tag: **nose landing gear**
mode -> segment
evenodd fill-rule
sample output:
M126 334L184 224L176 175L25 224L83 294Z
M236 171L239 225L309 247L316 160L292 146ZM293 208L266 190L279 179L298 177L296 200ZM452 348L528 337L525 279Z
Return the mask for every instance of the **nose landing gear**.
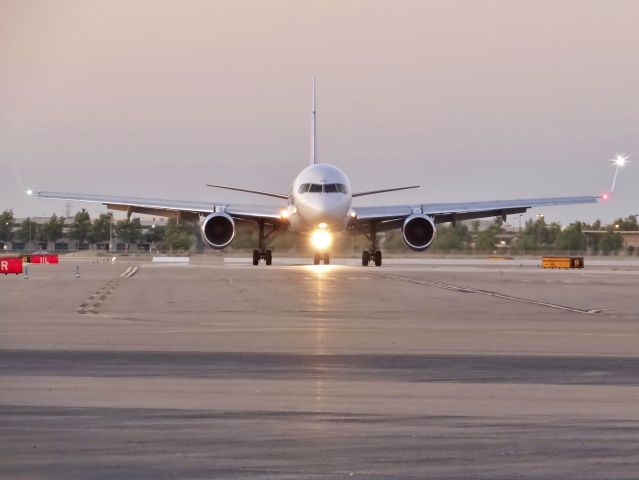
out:
M315 252L314 257L314 265L319 265L322 260L325 265L329 264L330 262L330 252L326 251L324 252Z

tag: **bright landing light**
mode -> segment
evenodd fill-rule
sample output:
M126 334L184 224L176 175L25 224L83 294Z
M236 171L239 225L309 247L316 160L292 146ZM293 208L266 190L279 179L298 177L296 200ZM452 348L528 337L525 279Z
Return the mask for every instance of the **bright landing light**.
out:
M332 236L329 231L323 230L317 230L312 233L311 238L311 244L315 249L320 251L325 250L331 246L332 242Z

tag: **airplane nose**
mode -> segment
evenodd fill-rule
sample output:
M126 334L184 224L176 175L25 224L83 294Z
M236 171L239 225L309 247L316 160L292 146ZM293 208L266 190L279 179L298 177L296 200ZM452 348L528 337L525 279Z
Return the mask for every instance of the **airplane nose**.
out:
M348 205L344 198L339 198L330 194L319 194L312 197L305 199L305 218L307 222L317 224L324 222L330 224L342 220L348 211Z

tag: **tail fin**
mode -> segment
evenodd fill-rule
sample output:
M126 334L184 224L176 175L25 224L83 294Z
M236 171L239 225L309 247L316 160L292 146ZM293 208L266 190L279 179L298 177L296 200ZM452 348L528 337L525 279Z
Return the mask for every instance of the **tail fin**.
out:
M317 154L316 131L316 105L315 82L315 76L313 76L312 91L312 109L311 132L311 155L310 164L318 164Z

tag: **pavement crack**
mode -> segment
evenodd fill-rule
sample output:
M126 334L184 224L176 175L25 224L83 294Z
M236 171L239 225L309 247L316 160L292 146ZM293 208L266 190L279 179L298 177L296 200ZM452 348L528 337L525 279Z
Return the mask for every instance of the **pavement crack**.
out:
M615 316L610 314L605 313L603 309L582 309L574 307L519 297L492 291L467 287L441 282L436 282L425 280L419 280L408 277L386 274L376 274L382 277L405 282L463 293L470 293L487 296L504 300L541 306L558 310L587 315L601 316L615 318Z

